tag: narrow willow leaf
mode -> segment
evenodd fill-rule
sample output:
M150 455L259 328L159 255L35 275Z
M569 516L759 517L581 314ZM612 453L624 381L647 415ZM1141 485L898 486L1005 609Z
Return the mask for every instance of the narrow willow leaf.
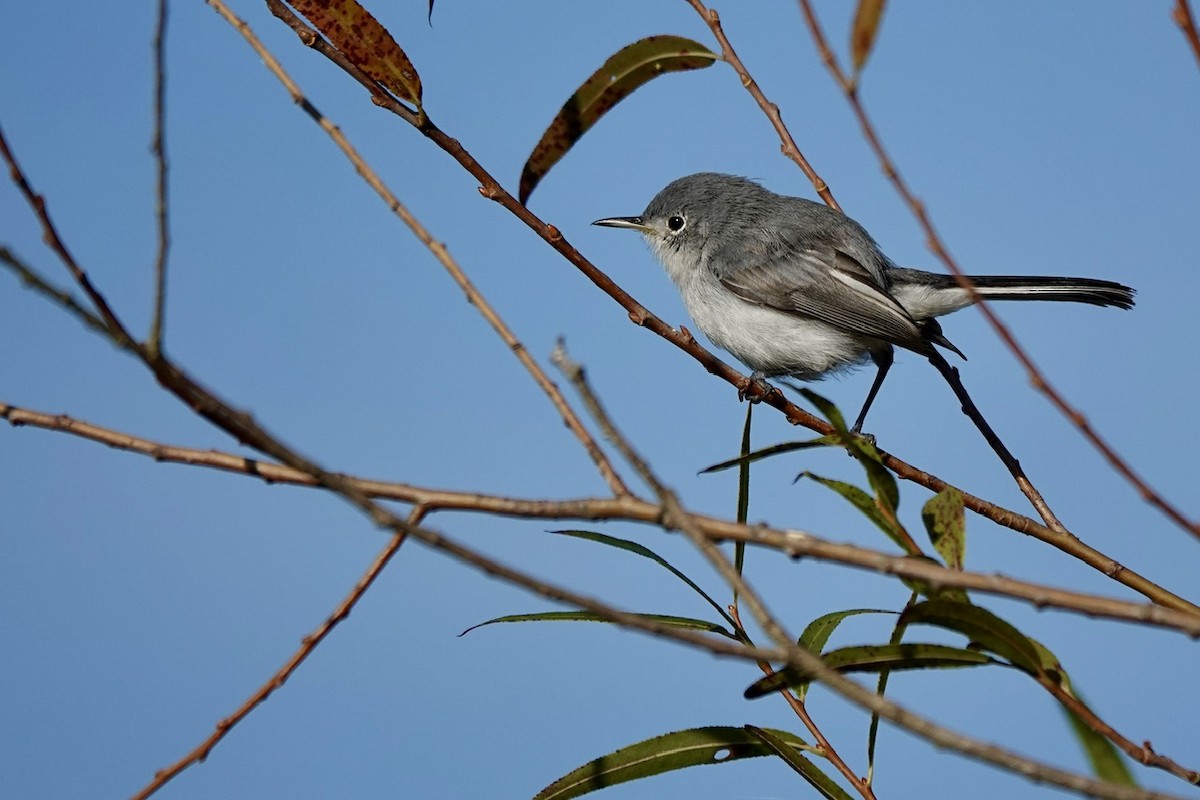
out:
M729 460L712 465L701 470L699 474L705 474L719 472L733 467L751 463L777 455L800 450L820 447L839 446L843 445L840 438L835 435L828 435L808 440L782 443L759 449Z
M1094 775L1103 780L1121 785L1138 786L1137 782L1129 770L1124 756L1109 739L1088 726L1086 722L1071 710L1063 706L1062 710L1071 728L1092 768ZM1038 640L1029 638L1039 654L1041 666L1047 676L1054 680L1083 705L1087 705L1072 685L1070 678L1055 654Z
M899 491L894 475L882 464L882 456L869 438L851 433L847 428L840 411L831 401L808 389L802 389L801 393L826 417L835 428L841 441L851 454L860 462L877 497L887 514L895 517L900 501Z
M421 82L414 66L386 29L355 0L288 0L289 4L312 23L336 49L345 55L348 60L399 98L420 107L422 98Z
M880 718L878 712L872 712L867 741L867 768L866 779L869 786L874 778L875 757ZM901 643L908 627L900 614L889 638L889 644L897 644ZM877 683L876 694L882 699L885 695L890 675L890 671L880 671ZM918 602L920 596L915 590L905 605L905 609L910 608Z
M920 603L905 611L901 619L907 624L927 624L961 633L984 649L1006 659L1015 666L1033 675L1048 676L1042 658L1034 642L1009 623L984 608L943 598L937 598Z
M748 457L750 451L752 418L754 403L747 403L746 415L742 433L738 479L737 520L738 524L745 524L748 517L750 485L750 464ZM744 566L746 546L744 541L735 541L734 546L734 567L738 575L744 574ZM733 596L733 607L737 609L738 599L738 593L735 586Z
M877 35L885 4L885 0L859 0L851 33L851 50L853 67L856 74L860 72L865 64L870 54Z
M798 644L816 655L820 655L831 635L844 620L852 616L867 614L896 614L896 612L878 609L863 609L851 609L828 613L813 620L807 625L798 640ZM808 681L796 687L799 696L802 700L807 693Z
M965 558L965 519L962 493L958 489L948 486L925 503L922 510L922 518L932 544L947 566L956 570L963 570Z
M866 672L870 673L983 666L1002 663L977 650L937 644L915 643L863 645L832 650L822 657L827 666L842 673ZM743 693L748 700L812 680L812 675L795 668L787 668L755 682Z
M852 504L906 552L910 549L907 535L894 516L890 516L880 509L872 496L859 487L849 483L824 477L805 471L799 477L807 477L836 492Z
M819 656L831 635L842 622L849 617L866 614L882 614L895 616L898 612L880 609L858 608L827 613L809 622L798 640L798 644L813 653Z
M523 169L519 186L519 199L523 205L541 179L592 126L622 100L642 85L665 73L708 67L720 57L700 44L687 38L669 35L659 35L645 38L626 46L612 56L578 88L562 107L533 150Z
M533 800L568 800L610 786L695 766L726 763L747 758L774 755L775 751L758 736L742 728L713 726L679 731L652 738L620 749L583 765L560 778L537 794ZM785 731L764 729L786 745L796 748L809 747L802 739Z
M799 774L827 800L854 800L851 796L811 761L800 754L795 747L782 740L772 732L747 724L744 728L757 737Z
M687 576L653 551L638 543L593 531L577 530L559 530L552 533L591 541L626 551L654 561L677 577L705 600L732 626L737 626L722 606Z
M1110 740L1093 730L1073 712L1064 708L1064 713L1089 762L1096 777L1110 783L1129 786L1138 786L1121 753Z
M562 621L593 622L612 623L611 619L599 613L581 610L576 611L540 612L510 615L494 618L470 627L458 635L461 636L488 625L502 623ZM639 613L634 616L669 626L715 633L737 640L734 634L720 625L704 620L679 616Z

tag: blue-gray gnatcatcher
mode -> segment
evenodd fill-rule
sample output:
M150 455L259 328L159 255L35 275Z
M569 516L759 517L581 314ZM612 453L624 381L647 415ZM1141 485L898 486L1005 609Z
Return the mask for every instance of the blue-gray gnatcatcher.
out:
M878 372L853 428L858 431L892 363L894 346L902 347L945 365L934 344L963 355L943 334L935 318L970 305L974 298L950 276L895 266L861 225L827 206L806 199L776 194L743 177L703 172L673 181L655 196L640 216L603 218L592 224L635 229L643 234L679 290L687 310L701 331L714 343L748 366L755 381L771 378L817 379L831 372L872 360ZM977 294L989 300L1054 300L1132 308L1134 290L1116 282L1083 278L1022 276L971 276Z

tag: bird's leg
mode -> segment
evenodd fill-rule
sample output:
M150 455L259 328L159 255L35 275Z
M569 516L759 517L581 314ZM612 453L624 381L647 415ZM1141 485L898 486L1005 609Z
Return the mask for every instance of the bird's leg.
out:
M860 434L867 414L893 362L894 352L890 345L883 349L872 353L871 357L877 367L877 374L851 431L856 434Z

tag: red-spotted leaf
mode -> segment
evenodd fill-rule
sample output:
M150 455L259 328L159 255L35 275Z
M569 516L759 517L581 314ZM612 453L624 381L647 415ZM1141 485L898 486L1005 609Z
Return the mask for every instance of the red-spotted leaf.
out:
M560 778L537 794L533 800L567 800L613 785L649 777L684 768L712 764L722 764L747 758L774 755L776 751L757 735L739 727L712 726L679 731L652 738L623 748L587 763ZM785 731L765 729L786 746L799 749L811 748L802 739Z
M948 486L925 503L922 510L922 518L933 546L949 568L962 571L965 558L965 518L962 494L958 489Z
M398 98L420 106L422 89L419 77L412 63L385 28L355 0L288 0L289 4L312 23L330 43L353 63Z
M519 184L519 200L524 205L540 180L595 123L618 103L642 85L664 73L705 68L720 57L695 41L672 35L658 35L642 39L623 48L611 57L581 85L562 107L533 150L524 167Z

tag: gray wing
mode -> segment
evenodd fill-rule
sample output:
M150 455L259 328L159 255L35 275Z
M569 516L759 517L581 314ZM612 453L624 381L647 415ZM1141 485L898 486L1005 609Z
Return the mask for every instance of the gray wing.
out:
M830 248L794 249L768 257L756 257L724 271L720 279L724 286L746 301L819 320L845 330L879 339L922 353L929 352L930 346L917 323L856 259L842 251Z

